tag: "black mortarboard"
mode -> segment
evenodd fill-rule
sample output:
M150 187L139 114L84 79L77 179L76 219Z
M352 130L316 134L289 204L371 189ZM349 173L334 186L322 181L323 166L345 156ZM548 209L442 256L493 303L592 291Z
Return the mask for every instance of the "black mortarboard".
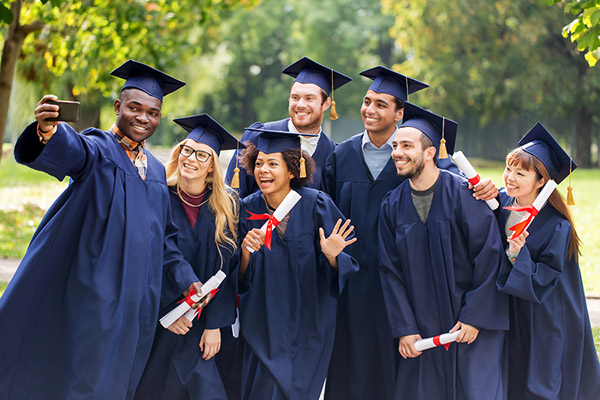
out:
M374 80L369 89L375 92L389 94L398 98L407 102L409 94L420 90L429 87L429 85L406 76L389 69L382 66L378 66L373 68L360 72L361 75Z
M438 151L438 158L447 158L447 152L453 153L457 131L457 122L451 120L433 113L429 111L410 103L406 102L404 109L404 114L402 127L414 127L429 137Z
M521 149L534 156L542 162L546 168L551 178L558 184L564 180L570 173L577 168L577 164L572 159L543 125L538 121L519 142Z
M278 153L290 149L301 149L301 136L317 137L317 134L302 134L293 132L285 131L272 130L261 128L245 128L245 129L259 132L256 145L257 149L266 154ZM300 163L300 174L299 178L306 178L305 158L301 152Z
M202 114L198 115L174 119L173 121L178 124L190 134L186 138L209 146L219 155L221 150L244 148L246 147L241 143L214 119L207 114Z
M126 80L122 90L130 87L139 89L156 98L162 101L163 97L171 93L184 86L186 84L152 67L134 60L128 60L110 73L112 75Z
M329 96L333 90L335 90L352 80L351 78L336 71L330 68L320 64L306 57L304 57L290 65L281 72L293 77L294 77L296 82L305 83L310 83L315 84L323 89Z

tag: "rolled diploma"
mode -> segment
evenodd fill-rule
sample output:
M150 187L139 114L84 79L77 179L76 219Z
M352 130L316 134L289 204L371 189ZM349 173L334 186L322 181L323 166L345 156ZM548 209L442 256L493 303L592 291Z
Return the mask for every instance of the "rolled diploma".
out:
M448 344L456 341L457 337L460 332L460 330L453 333L447 333L434 337L427 338L419 340L414 343L415 349L420 352L442 345ZM439 341L438 344L436 344L436 341Z
M557 187L557 183L553 180L549 180L545 185L536 198L532 204L533 207L539 212L543 207L552 193ZM535 215L531 215L531 219L523 231L527 230L528 226L534 221ZM526 220L530 215L526 215L522 218L521 222ZM511 237L511 239L517 238L514 234Z
M473 186L477 186L481 179L471 164L461 151L457 151L452 156L454 161L460 169L466 176ZM498 201L495 199L491 199L485 201L491 210L497 209L499 205Z
M220 285L227 275L221 270L206 281L202 287L200 293L196 293L190 297L193 302L198 302L205 296ZM189 311L198 311L193 309L184 301L160 319L160 323L164 328L168 328L172 324L180 317Z
M300 199L302 197L295 191L290 189L290 191L283 200L277 208L273 213L273 217L279 221L280 221L287 215ZM266 233L268 221L263 224L261 228L262 233ZM248 247L246 247L251 254L255 251ZM275 231L275 229L272 230Z

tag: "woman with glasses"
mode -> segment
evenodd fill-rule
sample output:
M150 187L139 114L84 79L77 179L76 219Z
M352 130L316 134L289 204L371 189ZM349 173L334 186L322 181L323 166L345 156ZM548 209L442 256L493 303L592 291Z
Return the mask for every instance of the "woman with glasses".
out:
M221 269L229 276L230 270L230 259L236 248L237 238L238 207L237 200L224 182L219 160L220 150L244 147L227 130L206 114L173 120L190 133L186 139L175 146L166 165L167 183L170 189L173 219L179 230L176 237L177 245L202 282L206 281ZM235 320L235 300L233 286L227 278L221 285L211 301L193 322L182 317L165 330L159 323L151 354L136 394L137 399L227 399L214 357L220 349L221 343L220 328L229 327ZM181 299L176 290L167 279L162 290L162 303L161 317L177 305Z

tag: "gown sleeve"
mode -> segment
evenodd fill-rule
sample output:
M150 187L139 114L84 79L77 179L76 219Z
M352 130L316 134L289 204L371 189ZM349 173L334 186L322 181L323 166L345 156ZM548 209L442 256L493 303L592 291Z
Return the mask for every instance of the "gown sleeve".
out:
M353 257L343 251L337 256L338 268L336 269L332 268L325 255L321 252L320 243L320 236L317 232L315 236L315 245L318 250L318 260L322 267L327 269L330 294L335 298L339 297L349 276L358 271L359 268L358 263ZM317 196L315 209L317 229L322 227L326 237L330 236L338 219L342 219L342 224L346 219L335 205L329 196L325 192L320 192ZM355 236L352 232L345 240L350 240Z
M505 257L500 234L495 216L485 203L474 199L469 190L460 190L460 196L462 229L464 233L473 270L471 282L471 289L464 294L464 302L459 315L459 321L481 328L495 330L503 330L508 328L508 297L498 292L495 284L500 265Z
M167 214L168 216L165 229L163 268L173 287L177 289L179 293L183 293L192 283L200 281L188 262L184 259L183 255L177 246L176 240L178 229L173 220L171 214L171 204L167 201L168 207Z
M56 132L46 145L42 144L37 133L37 122L33 122L25 129L16 142L14 152L16 161L37 170L45 172L62 181L66 176L70 176L74 181L82 180L97 165L104 161L96 143L84 133L80 134L66 123L58 124Z
M419 330L411 303L409 299L405 277L402 270L399 254L397 254L395 242L395 225L391 222L390 207L390 195L388 194L382 203L378 226L379 271L384 300L392 331L392 336L396 338L419 333Z
M497 280L497 287L502 292L540 304L549 296L557 285L564 267L571 233L570 224L566 219L555 226L554 231L547 233L548 241L539 250L539 254L534 261L527 242L520 251L513 266L505 256Z
M323 169L323 174L321 184L321 189L329 195L335 204L338 204L336 198L336 171L335 166L336 156L334 152L327 157L325 165Z

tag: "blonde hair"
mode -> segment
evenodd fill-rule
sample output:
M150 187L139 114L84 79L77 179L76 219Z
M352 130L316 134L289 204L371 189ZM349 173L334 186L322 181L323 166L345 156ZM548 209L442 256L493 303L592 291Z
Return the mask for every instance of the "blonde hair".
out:
M506 164L513 167L518 167L535 172L539 180L543 178L547 183L551 178L544 164L537 158L521 148L518 148L511 151L506 158ZM567 253L569 260L582 254L580 248L582 243L576 231L571 213L566 203L556 188L549 197L548 202L562 215L567 219L571 227L571 235Z
M227 186L224 182L222 171L217 153L211 147L210 152L213 159L213 171L209 172L206 178L206 185L212 192L208 200L208 205L215 217L215 243L219 252L222 261L221 246L227 245L231 246L233 253L237 246L237 227L239 216L238 203L232 189ZM168 186L177 186L179 179L178 159L180 154L180 146L187 141L183 140L175 145L171 151L169 159L165 166Z

